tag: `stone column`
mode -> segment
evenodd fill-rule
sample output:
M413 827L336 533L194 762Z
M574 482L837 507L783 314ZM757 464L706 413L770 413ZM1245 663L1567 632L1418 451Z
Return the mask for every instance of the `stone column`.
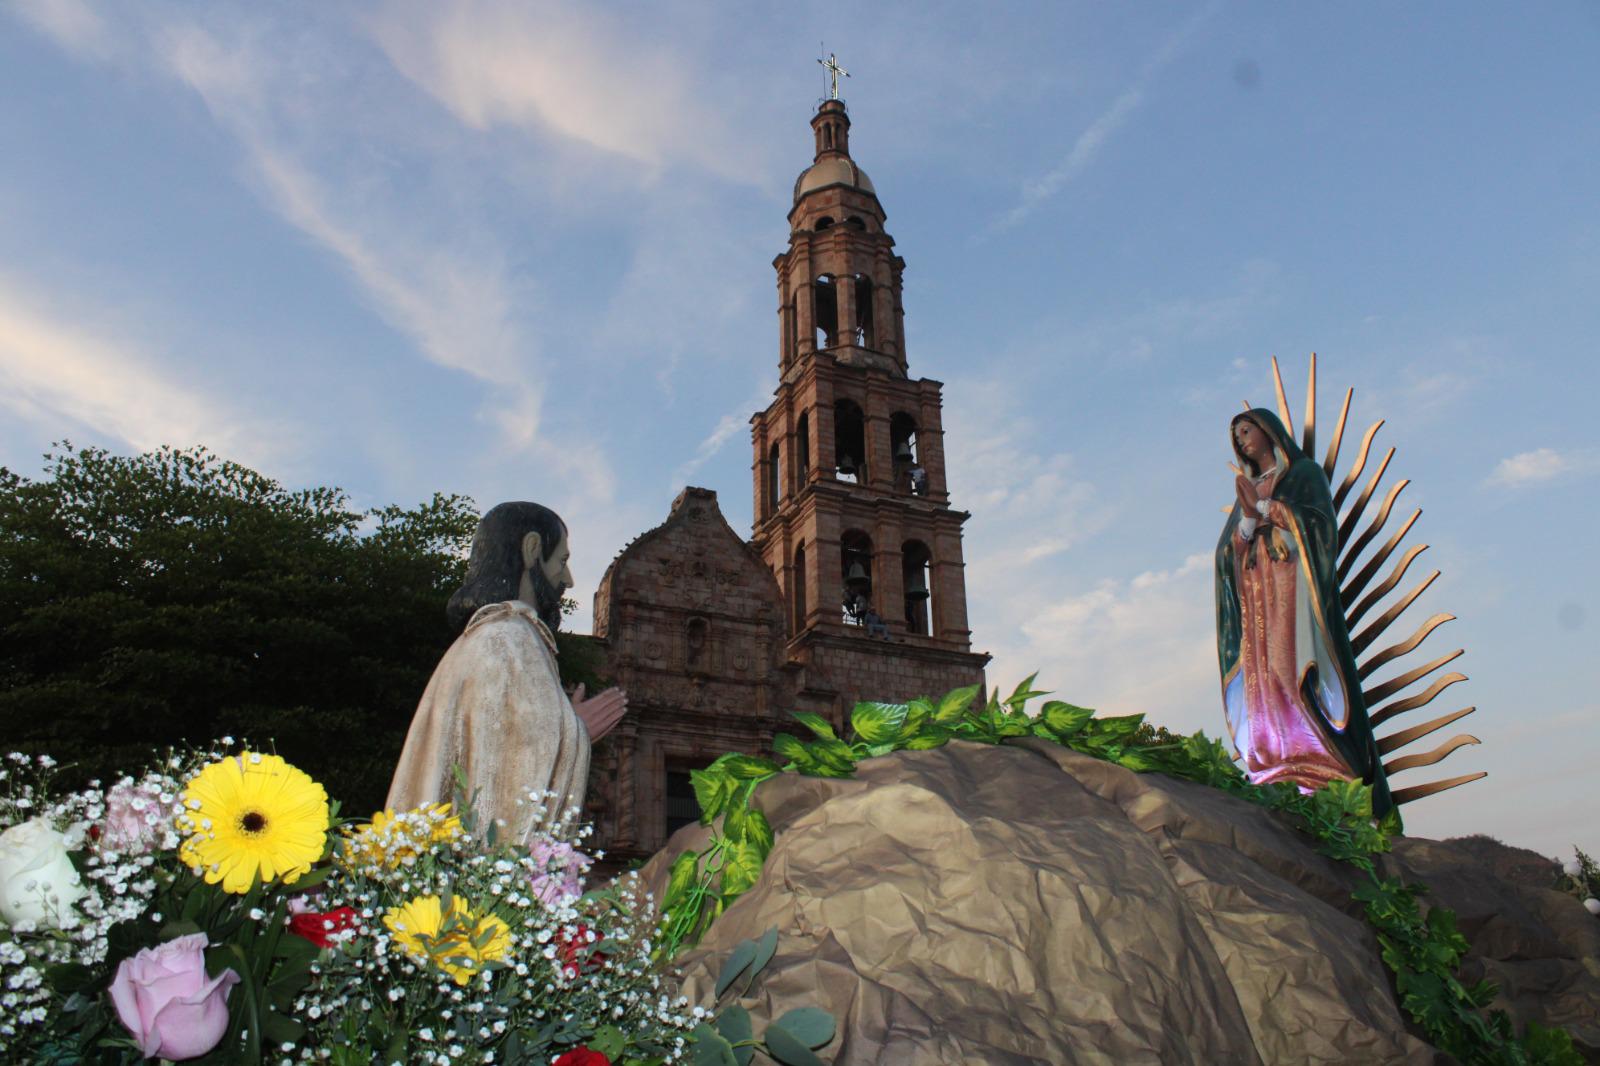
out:
M795 305L797 320L797 345L796 356L815 351L815 290L812 282L810 257L806 249L798 249L786 264L790 292Z
M844 347L856 346L855 331L857 323L855 302L855 277L849 273L834 277L839 328L838 335L838 345Z

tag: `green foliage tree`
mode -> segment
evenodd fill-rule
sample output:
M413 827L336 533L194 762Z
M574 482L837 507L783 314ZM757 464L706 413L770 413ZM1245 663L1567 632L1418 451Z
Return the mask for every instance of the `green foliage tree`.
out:
M380 807L414 707L436 662L453 639L443 608L462 577L476 515L471 499L442 493L418 507L354 510L339 488L289 490L270 478L204 450L164 448L130 458L64 444L45 457L47 478L31 480L0 466L0 738L9 749L47 753L72 766L71 778L108 778L148 761L151 747L232 735L267 744L363 812Z

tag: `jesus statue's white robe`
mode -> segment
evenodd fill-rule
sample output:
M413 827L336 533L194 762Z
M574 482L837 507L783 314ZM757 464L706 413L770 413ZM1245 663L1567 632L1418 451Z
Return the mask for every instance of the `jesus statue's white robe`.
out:
M559 681L554 637L529 604L509 600L478 609L437 666L415 712L388 796L387 807L400 812L430 803L451 801L455 791L454 767L459 766L465 777L467 797L475 797L479 836L486 834L490 818L498 824L498 839L526 842L532 834L584 800L590 759L590 740ZM544 818L535 817L538 805L528 800L530 791L553 791L557 796L543 801Z

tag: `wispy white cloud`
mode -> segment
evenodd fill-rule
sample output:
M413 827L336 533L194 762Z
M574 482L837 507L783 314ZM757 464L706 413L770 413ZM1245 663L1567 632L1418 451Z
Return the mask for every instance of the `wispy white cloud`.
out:
M1144 63L1131 83L1078 136L1061 162L1045 174L1024 183L1020 202L999 218L990 229L997 230L1013 227L1084 172L1095 160L1112 137L1134 114L1144 102L1149 84L1162 69L1181 53L1202 26L1214 16L1219 5L1214 2L1194 13L1185 23L1166 38Z
M1047 173L1025 183L1020 201L996 222L994 229L1005 229L1016 225L1041 204L1052 197L1089 167L1109 139L1137 109L1144 100L1144 88L1135 87L1125 91L1078 136L1064 160Z
M164 374L150 354L96 330L43 311L38 296L0 278L0 401L18 416L55 427L65 419L144 451L165 444L202 444L251 462L282 458L276 442L294 437L238 410L224 400Z
M1546 446L1513 455L1501 460L1487 478L1488 485L1512 489L1518 489L1550 482L1565 476L1595 472L1600 469L1600 456L1591 451L1575 451L1561 452Z
M529 342L511 322L511 287L503 264L484 248L468 252L411 243L403 229L385 228L378 219L336 206L327 184L278 140L266 109L274 91L271 70L247 47L228 48L203 29L192 25L173 28L164 36L164 56L172 72L199 94L218 121L237 137L253 174L282 216L343 262L388 322L413 340L431 361L495 384L516 383ZM506 423L513 435L531 441L538 425Z
M56 41L61 47L75 54L94 57L105 55L111 48L112 36L103 16L85 0L11 0L10 10L33 27Z
M1197 552L1171 568L1141 572L1130 578L1102 580L1086 591L1050 604L1020 625L1024 643L1011 653L1047 669L1040 677L1058 688L1069 689L1069 698L1112 713L1150 712L1158 723L1176 731L1191 732L1199 728L1217 736L1221 725L1220 706L1214 703L1217 683L1211 555Z
M674 491L688 484L691 477L706 463L719 453L728 442L743 436L748 429L752 413L764 407L767 402L766 394L757 392L740 405L722 416L708 435L700 441L693 456L673 470L668 483Z
M491 0L441 5L401 1L385 6L368 21L374 37L398 69L469 127L482 130L503 126L554 135L655 168L668 163L684 164L736 180L759 180L753 157L705 102L711 96L695 90L711 73L711 64L688 49L684 39L646 38L631 21L594 7L498 2Z

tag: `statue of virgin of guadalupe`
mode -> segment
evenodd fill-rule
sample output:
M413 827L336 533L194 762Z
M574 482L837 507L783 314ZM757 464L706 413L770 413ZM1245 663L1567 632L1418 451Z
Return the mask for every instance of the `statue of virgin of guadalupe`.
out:
M1328 479L1322 466L1304 454L1275 413L1258 407L1233 418L1229 435L1241 472L1235 482L1236 499L1216 550L1215 587L1219 660L1227 725L1248 778L1254 783L1289 782L1311 791L1335 779L1360 780L1373 787L1373 816L1381 818L1395 809L1364 701L1335 573L1340 531Z

